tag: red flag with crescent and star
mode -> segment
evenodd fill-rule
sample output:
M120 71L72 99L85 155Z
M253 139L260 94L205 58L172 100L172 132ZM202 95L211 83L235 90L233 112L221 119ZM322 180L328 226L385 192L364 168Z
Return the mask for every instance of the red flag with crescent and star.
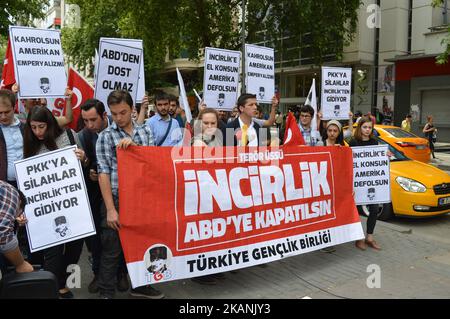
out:
M284 141L283 146L291 146L306 145L302 134L296 120L294 115L290 112L289 111L286 121L286 129L284 137Z
M73 117L73 121L67 126L76 131L79 118L81 115L81 111L80 106L88 100L94 97L94 88L88 83L84 77L83 77L76 71L70 66L68 78L68 82L67 86L73 91L72 102Z

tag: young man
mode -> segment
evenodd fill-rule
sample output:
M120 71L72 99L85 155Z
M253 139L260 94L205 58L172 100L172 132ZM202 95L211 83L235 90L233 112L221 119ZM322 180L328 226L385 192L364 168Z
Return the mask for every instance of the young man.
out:
M26 220L23 215L23 210L25 206L26 202L25 196L12 186L4 181L0 181L0 254L4 256L15 268L16 272L20 273L31 272L33 271L33 267L26 261L25 261L19 248L19 243L14 231L16 219L20 224L24 224Z
M235 120L239 115L238 108L236 107L234 107L228 120L227 119L227 124Z
M178 99L173 95L170 95L169 98L169 104L170 104L169 108L169 112L170 116L178 122L180 128L184 128L185 125L184 122L182 115L181 116L182 111L180 107Z
M14 116L15 96L10 90L0 90L0 180L6 181L17 188L17 184L15 174L14 162L23 158L23 131L24 125Z
M155 102L156 106L157 114L148 120L147 119L146 124L151 130L155 139L155 145L158 146L170 146L168 147L178 146L182 143L183 135L177 120L173 119L169 114L170 104L170 97L166 94L160 94L155 97Z
M100 212L102 201L102 196L98 182L97 165L96 144L98 139L98 135L112 123L112 118L107 115L104 104L100 101L95 99L88 99L81 107L81 116L85 126L83 130L79 132L78 136L83 149L84 149L89 160L89 165L85 168L84 175L89 197L90 204L96 228L97 234L91 237L86 239L86 243L89 247L92 255L92 268L94 277L88 288L89 293L98 293L99 289L97 284L99 275L101 250L101 219ZM117 289L122 292L129 290L129 283L127 278L126 265L123 261L117 275Z
M245 93L238 98L237 104L239 115L234 121L228 123L226 131L226 146L245 146L256 147L260 145L260 130L261 126L253 121L253 118L256 117L258 109L256 95Z
M412 115L408 114L405 119L405 120L402 121L401 126L402 129L408 132L411 132L411 125L412 119Z
M305 141L306 145L311 146L319 146L323 144L320 139L320 134L312 131L312 121L314 117L315 112L311 105L305 105L300 108L300 116L299 127Z
M101 225L102 229L101 235L102 247L98 285L102 299L110 299L114 297L117 272L120 265L122 250L118 232L120 227L119 210L118 173L116 149L119 148L126 149L130 146L154 146L153 134L147 126L139 126L133 121L131 116L133 107L133 101L130 94L125 91L113 91L109 96L107 101L112 115L113 123L100 133L96 146L99 183L103 199L103 203L101 211L102 219ZM162 293L155 289L149 286L131 289L131 295L144 297L154 299L159 299L165 297Z

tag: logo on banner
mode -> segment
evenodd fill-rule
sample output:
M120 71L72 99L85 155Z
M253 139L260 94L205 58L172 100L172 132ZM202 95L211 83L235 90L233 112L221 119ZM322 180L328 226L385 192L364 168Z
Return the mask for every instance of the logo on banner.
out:
M40 87L43 93L45 94L49 92L51 88L50 86L50 82L49 78L45 77L44 78L40 78Z
M223 107L225 104L225 94L223 93L219 93L218 98L218 105L219 107Z
M372 201L374 200L376 196L376 192L375 188L369 188L368 190L367 197L370 198L368 199Z
M154 245L147 250L144 257L145 268L148 270L147 274L150 278L149 282L158 282L162 280L166 280L172 278L172 273L169 268L172 260L172 253L170 249L166 246L161 244L156 244L158 245Z
M54 219L54 227L56 235L58 239L63 238L70 235L71 233L69 227L69 225L65 216L60 216Z
M265 89L264 87L260 87L259 89L259 93L258 93L260 101L261 99L262 101L265 97Z
M337 118L340 114L340 105L335 105L334 108L334 113Z

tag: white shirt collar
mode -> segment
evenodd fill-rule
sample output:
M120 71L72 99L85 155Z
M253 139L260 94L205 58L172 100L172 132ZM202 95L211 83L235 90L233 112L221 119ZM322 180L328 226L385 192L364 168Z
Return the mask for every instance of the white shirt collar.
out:
M238 117L240 126L242 128L245 123L240 119L242 118ZM249 124L248 129L249 129L254 127L254 123L252 119L250 126Z

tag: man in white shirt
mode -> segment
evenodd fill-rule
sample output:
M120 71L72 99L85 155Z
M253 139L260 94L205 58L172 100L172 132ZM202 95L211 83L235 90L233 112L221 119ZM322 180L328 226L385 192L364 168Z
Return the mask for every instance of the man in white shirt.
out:
M226 131L226 146L243 146L256 147L260 145L259 136L261 126L253 121L253 119L257 114L257 102L256 95L244 93L240 96L237 102L237 104L239 115L234 121L228 123Z

